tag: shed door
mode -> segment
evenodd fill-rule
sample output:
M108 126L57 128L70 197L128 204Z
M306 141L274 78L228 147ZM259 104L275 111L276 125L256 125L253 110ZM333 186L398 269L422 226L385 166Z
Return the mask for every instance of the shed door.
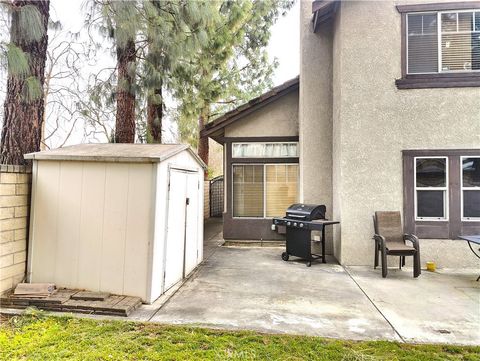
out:
M198 263L198 214L199 216L198 207L198 197L199 185L198 174L194 173L187 174L187 193L188 203L186 215L186 241L185 256L184 277L191 273Z
M197 240L198 234L198 174L186 171L171 169L169 182L170 186L169 190L166 246L165 259L164 292L181 280L193 270L197 264L198 248Z

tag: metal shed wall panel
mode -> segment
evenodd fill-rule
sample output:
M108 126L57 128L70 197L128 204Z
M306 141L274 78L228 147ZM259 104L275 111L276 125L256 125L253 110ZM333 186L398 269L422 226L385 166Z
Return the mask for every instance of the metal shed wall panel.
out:
M153 302L157 298L164 292L164 262L165 250L166 228L168 205L168 192L169 168L173 167L180 168L187 168L197 170L200 184L203 184L203 170L195 158L188 152L183 152L174 156L163 162L159 163L157 167L156 188L155 233L153 250L151 288L151 294L149 302ZM201 221L198 222L198 237L197 241L198 253L198 257L197 264L201 262L203 258L203 207L198 207L199 216ZM203 186L201 186L197 193L198 204L203 204Z
M31 243L29 269L31 282L55 282L58 286L106 291L114 293L138 296L146 300L149 293L148 272L151 257L150 248L153 235L153 216L154 200L153 196L155 163L116 163L57 161L36 161L33 187Z

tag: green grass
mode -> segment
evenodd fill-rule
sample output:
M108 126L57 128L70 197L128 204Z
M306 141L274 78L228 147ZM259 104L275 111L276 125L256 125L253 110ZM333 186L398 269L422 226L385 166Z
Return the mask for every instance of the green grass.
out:
M30 312L26 315L0 319L0 360L177 360L342 360L346 361L361 360L480 360L480 347L467 347L440 345L413 345L382 341L360 342L335 340L312 337L261 334L253 332L242 332L222 331L198 328L170 326L148 323L138 323L118 321L101 321L68 317L52 317L40 312Z

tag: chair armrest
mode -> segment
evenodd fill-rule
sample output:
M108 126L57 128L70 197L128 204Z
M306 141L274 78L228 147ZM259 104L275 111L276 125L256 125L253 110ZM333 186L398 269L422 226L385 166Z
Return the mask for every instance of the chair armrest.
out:
M417 250L419 249L419 240L417 236L412 234L404 234L403 239L404 237L404 241L408 241L412 242L414 248Z
M377 242L379 243L382 248L382 249L386 247L386 241L384 237L380 235L376 234L374 234L373 239Z

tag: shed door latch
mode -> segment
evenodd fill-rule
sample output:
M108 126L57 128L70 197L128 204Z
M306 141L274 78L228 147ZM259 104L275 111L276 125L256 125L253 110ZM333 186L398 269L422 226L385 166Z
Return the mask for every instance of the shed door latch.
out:
M187 196L186 201L186 205L189 205L190 201L190 200Z

